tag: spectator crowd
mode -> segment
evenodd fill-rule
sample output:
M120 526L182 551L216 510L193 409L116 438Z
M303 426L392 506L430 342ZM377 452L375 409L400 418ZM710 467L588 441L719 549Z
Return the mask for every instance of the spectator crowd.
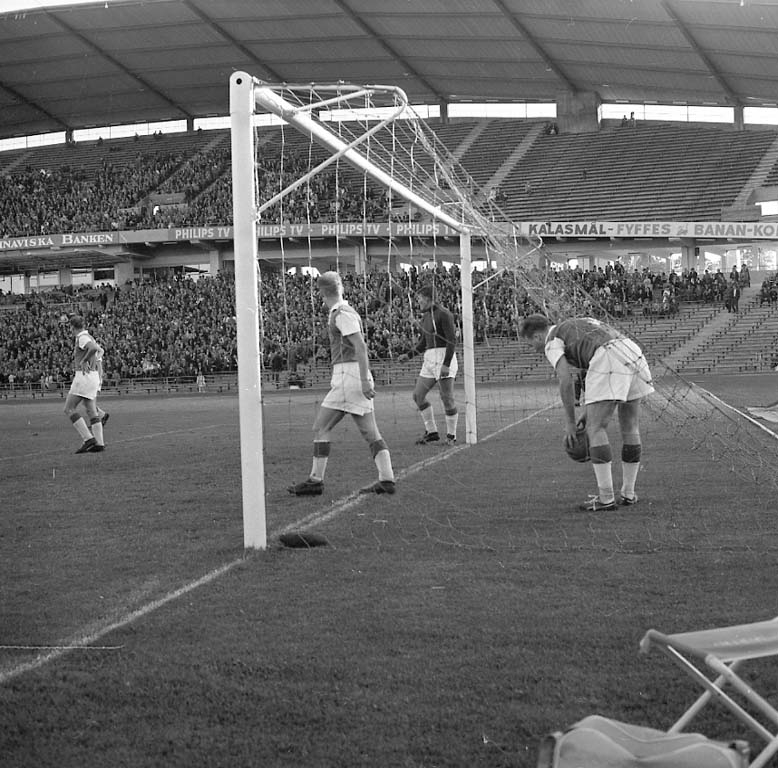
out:
M72 336L66 321L70 312L84 314L87 326L107 351L104 365L108 380L114 382L159 376L184 377L233 371L237 368L235 300L233 274L225 271L214 277L189 278L177 274L161 279L48 295L0 296L0 383L68 382L72 375ZM437 300L452 310L461 326L460 274L458 267L343 275L345 295L362 316L371 360L392 360L415 345L418 335L418 312L412 298L419 283L433 281ZM618 264L595 270L572 270L549 274L568 295L580 295L579 310L587 314L622 316L677 312L681 301L721 302L728 280L720 273L657 274L644 269L628 272ZM283 371L294 372L298 365L311 365L328 361L326 316L310 276L286 273L264 272L260 289L263 366L278 381ZM538 308L522 285L542 282L542 275L531 275L519 285L513 272L496 273L473 293L473 323L476 343L497 337L515 338L520 319ZM778 304L778 279L766 279L760 290L760 300Z
M0 176L0 237L31 236L62 233L200 226L232 225L232 186L229 142L223 141L214 146L204 145L197 150L155 147L154 141L140 151L114 158L108 153L91 166L69 164L66 155L52 165L32 164ZM262 214L264 219L286 223L314 223L328 221L384 221L388 216L388 199L360 175L337 166L324 169ZM260 201L268 200L320 161L292 148L281 153L276 145L258 154L257 174ZM158 204L152 196L178 195L180 201Z

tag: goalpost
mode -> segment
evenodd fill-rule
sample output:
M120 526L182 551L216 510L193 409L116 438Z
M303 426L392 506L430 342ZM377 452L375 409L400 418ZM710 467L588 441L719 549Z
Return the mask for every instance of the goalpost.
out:
M230 90L230 100L233 202L238 369L240 444L244 534L244 548L266 549L267 543L263 446L262 441L263 429L261 399L261 372L258 281L254 160L253 97L250 88L241 88L241 77L233 77Z
M425 216L459 234L466 443L477 442L471 266L473 239L478 237L485 258L500 269L531 269L536 263L543 241L520 238L509 221L494 222L494 209L481 210L474 185L420 117L413 112L402 89L393 86L333 84L272 84L261 81L244 72L235 72L230 78L235 266L239 377L240 434L245 547L263 549L266 545L262 435L258 282L261 278L257 265L257 226L262 216L288 195L310 183L311 178L341 159L383 187L391 202L395 195L407 205L407 216ZM272 113L329 152L329 156L261 202L258 196L256 145L253 122L256 113ZM357 121L358 133L342 123L325 120L334 112L369 114L364 123Z

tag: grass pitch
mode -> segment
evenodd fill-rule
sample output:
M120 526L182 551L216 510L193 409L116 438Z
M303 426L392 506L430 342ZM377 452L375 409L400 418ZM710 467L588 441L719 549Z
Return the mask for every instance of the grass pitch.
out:
M106 453L73 455L80 440L64 418L60 399L3 404L0 537L0 760L4 768L58 766L431 766L534 766L539 738L591 713L666 728L698 692L662 657L639 657L638 642L649 626L672 632L771 618L777 614L775 491L739 477L656 422L643 422L645 458L639 481L640 504L624 512L588 515L571 511L593 488L591 468L569 463L561 449L561 419L552 388L484 392L476 446L414 446L421 427L407 392L379 394L378 421L392 452L399 483L395 497L355 497L353 492L376 476L368 450L350 421L338 428L322 497L292 498L284 489L310 469L311 430L319 394L309 391L269 393L264 408L269 550L243 556L236 396L109 399ZM294 551L277 545L279 531L307 528L327 537L328 547ZM697 723L711 737L754 739L724 714L714 711ZM778 690L778 665L768 660L754 668L755 688L768 695Z

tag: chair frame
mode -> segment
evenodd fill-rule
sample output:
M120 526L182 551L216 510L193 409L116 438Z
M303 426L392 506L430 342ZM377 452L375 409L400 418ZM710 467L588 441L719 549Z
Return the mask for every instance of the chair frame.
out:
M716 701L723 705L738 719L768 743L749 764L749 768L763 768L778 751L778 710L759 694L737 673L748 660L778 655L778 617L769 621L723 627L695 632L667 635L652 629L647 632L640 643L641 653L647 653L653 648L658 649L705 689L696 700L669 729L668 733L681 733L708 703ZM776 729L772 731L748 712L724 690L725 685L733 688ZM717 675L712 681L701 669L702 663Z

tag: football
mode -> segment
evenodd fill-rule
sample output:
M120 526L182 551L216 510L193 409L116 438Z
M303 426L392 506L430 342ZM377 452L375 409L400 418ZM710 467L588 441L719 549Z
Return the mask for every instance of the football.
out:
M576 433L574 442L572 446L568 446L565 441L565 450L570 458L575 461L580 463L584 463L590 461L589 444L585 426L579 422Z

